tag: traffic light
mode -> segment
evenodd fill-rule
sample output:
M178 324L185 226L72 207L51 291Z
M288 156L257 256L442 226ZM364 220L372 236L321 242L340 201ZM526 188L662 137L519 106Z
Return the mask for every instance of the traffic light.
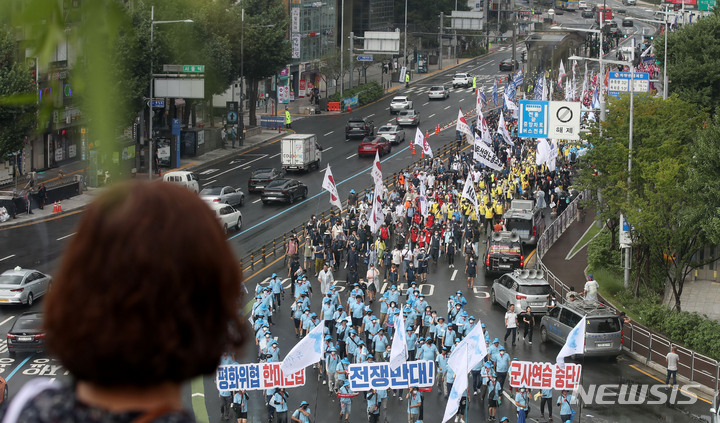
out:
M629 36L627 34L623 34L623 38L627 38Z
M522 62L526 62L526 52L524 51L522 52L521 53L521 60Z

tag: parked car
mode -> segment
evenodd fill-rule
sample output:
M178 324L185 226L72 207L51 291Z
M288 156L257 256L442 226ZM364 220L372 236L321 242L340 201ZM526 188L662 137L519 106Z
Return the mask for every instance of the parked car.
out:
M376 152L381 156L385 155L390 153L392 147L390 142L385 138L381 136L377 136L373 137L366 137L358 147L358 157L369 156L375 156Z
M248 188L249 192L260 192L271 182L275 180L284 176L286 172L282 169L270 168L261 168L253 171L250 178L248 182Z
M514 61L511 59L505 59L499 63L499 71L508 71L512 72L519 68L519 64L516 60Z
M420 122L420 117L419 112L413 109L404 110L399 113L396 119L397 125L404 126L418 126Z
M522 245L519 236L515 233L508 231L494 232L487 240L485 258L485 275L489 276L493 274L498 274L510 272L516 269L522 269L524 265L524 258L522 250Z
M413 108L413 102L406 96L396 96L392 98L390 105L390 113L392 114L397 113L402 110L409 109Z
M386 139L392 144L398 145L401 142L405 141L405 133L400 126L392 124L388 124L380 127L377 132L377 135L382 137Z
M439 99L443 100L448 98L449 96L449 91L446 87L441 85L442 86L432 86L428 92L428 99L431 100L435 99Z
M18 266L13 269L3 272L0 276L0 304L24 304L31 306L36 299L47 293L52 283L52 278L48 275L33 269L24 269Z
M245 201L245 195L240 188L235 189L231 186L209 186L202 189L199 194L202 199L209 202L228 204L234 206L243 206Z
M187 171L172 171L164 174L163 177L163 181L178 184L184 186L197 194L199 191L199 178L194 173Z
M11 357L18 352L40 353L44 351L45 347L45 332L43 328L43 313L39 312L25 312L16 319L6 336L8 352Z
M584 316L587 322L584 346L584 356L601 356L618 357L622 352L622 343L623 331L619 316L598 302L587 302L581 299L577 299L573 302L569 301L555 307L540 320L540 336L542 342L552 342L560 346L564 345L570 332Z
M210 207L216 214L225 233L228 233L230 229L238 231L242 228L242 213L231 205L219 203L209 203Z
M284 178L282 179L278 179L270 183L264 190L261 196L263 204L268 204L271 202L287 202L291 204L295 202L296 199L303 198L307 198L308 192L307 186L298 180Z
M346 139L357 138L362 138L374 135L374 129L375 129L373 121L362 117L355 118L351 118L347 123L345 129Z
M453 88L462 87L468 88L472 86L472 81L473 77L468 73L456 73L453 77L452 84Z
M511 273L505 274L499 278L494 280L491 290L490 299L493 304L498 304L508 310L510 305L515 305L517 313L524 311L529 305L533 313L541 314L545 314L547 311L546 305L552 291L551 287L545 278L544 272L540 270L516 270Z

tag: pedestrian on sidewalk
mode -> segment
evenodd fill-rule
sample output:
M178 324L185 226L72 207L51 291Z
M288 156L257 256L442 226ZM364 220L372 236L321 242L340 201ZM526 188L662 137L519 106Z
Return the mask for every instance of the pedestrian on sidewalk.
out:
M39 209L43 210L47 199L47 190L44 184L45 183L40 183L38 191L38 193Z
M670 353L668 353L666 357L667 369L667 374L665 384L669 384L671 376L673 380L672 386L676 385L676 378L678 367L679 356L677 353L677 347L673 346Z

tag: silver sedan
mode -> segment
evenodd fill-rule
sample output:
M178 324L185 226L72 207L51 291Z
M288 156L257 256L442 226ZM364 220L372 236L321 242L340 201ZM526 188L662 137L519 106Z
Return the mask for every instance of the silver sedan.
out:
M245 200L245 196L241 189L236 189L230 186L210 186L204 188L199 194L202 199L209 202L227 204L234 206L242 206Z
M404 126L418 126L420 122L420 116L418 112L413 109L406 110L400 111L396 120L397 125Z
M378 130L376 135L381 136L387 140L392 144L396 145L405 140L405 134L401 127L397 125L382 125Z
M26 304L31 307L35 299L47 293L51 284L52 277L36 270L28 269L23 269L18 266L11 270L7 270L0 275L0 304Z
M449 96L449 91L446 87L442 86L432 86L428 92L428 98L429 100L436 99L446 100Z

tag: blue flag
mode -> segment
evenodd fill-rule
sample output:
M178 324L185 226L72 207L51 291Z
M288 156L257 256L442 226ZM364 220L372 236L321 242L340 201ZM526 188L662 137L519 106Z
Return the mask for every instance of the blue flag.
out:
M521 87L524 82L524 78L523 75L522 70L518 70L514 78L514 82L516 86L517 87Z
M539 76L536 83L534 91L534 94L535 100L542 100L543 94L543 80L542 76Z
M487 99L485 94L484 91L481 91L480 94L481 104L484 109L487 104Z

